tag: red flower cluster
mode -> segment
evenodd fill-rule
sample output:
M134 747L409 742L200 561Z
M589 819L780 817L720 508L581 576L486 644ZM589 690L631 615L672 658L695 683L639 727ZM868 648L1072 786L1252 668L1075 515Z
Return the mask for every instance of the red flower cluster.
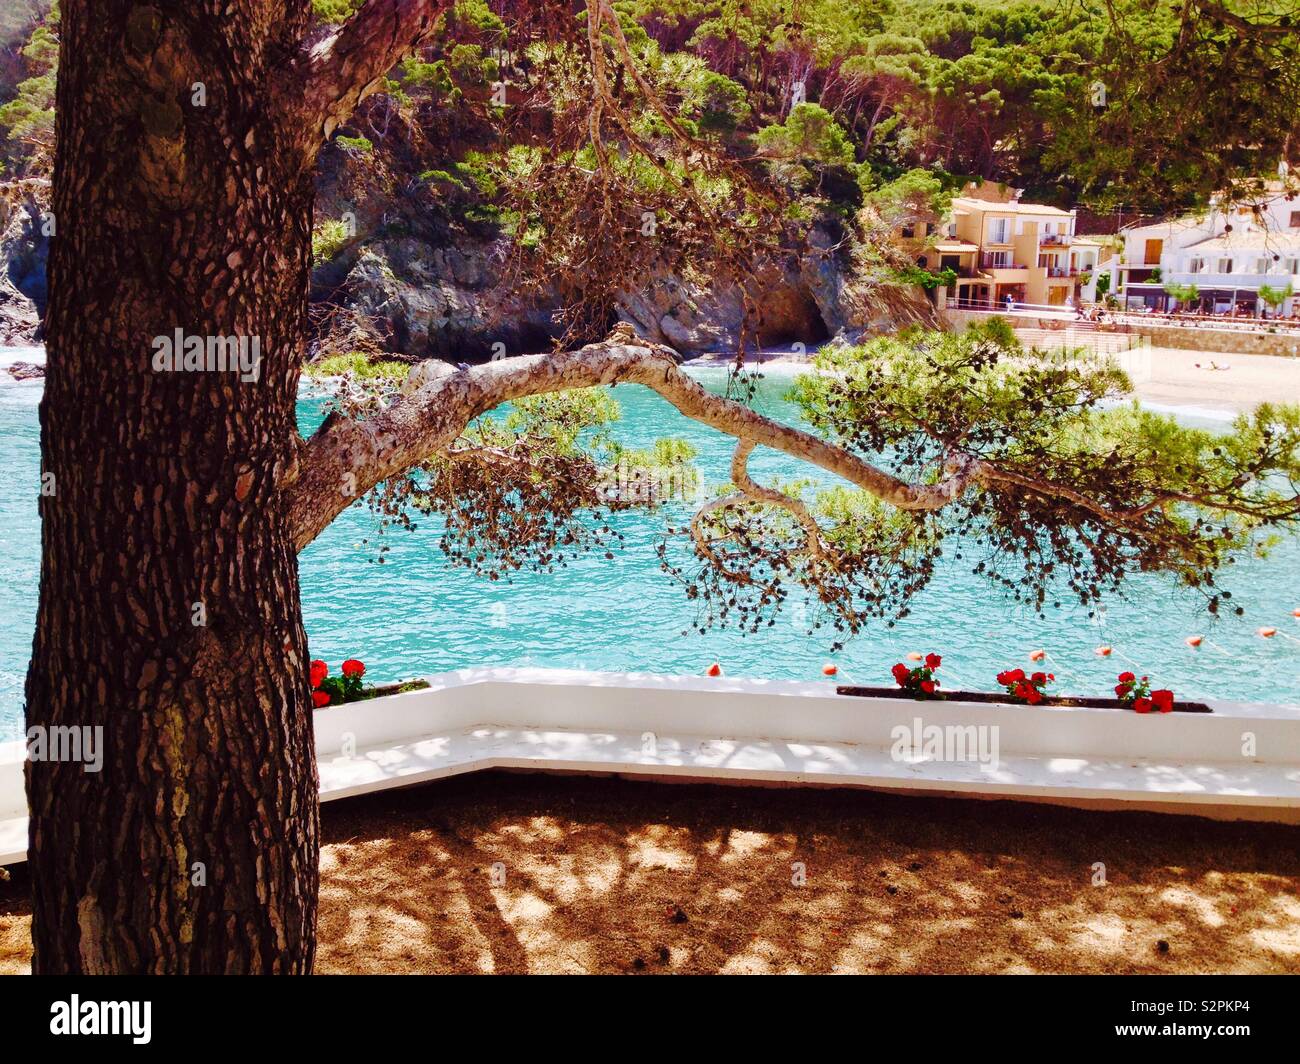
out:
M1132 706L1135 712L1145 714L1154 711L1166 713L1173 711L1174 696L1171 690L1163 689L1151 690L1148 676L1136 677L1134 673L1127 671L1118 675L1118 683L1115 688L1116 697Z
M356 659L347 659L341 666L342 677L329 677L329 667L323 660L313 659L310 666L310 675L313 703L316 708L321 708L335 701L340 703L357 700L361 693L361 678L366 670L365 664Z
M1034 705L1042 703L1045 697L1044 687L1055 680L1054 674L1039 671L1028 675L1020 668L1012 670L1006 670L997 674L997 683L1002 686L1010 697Z
M935 696L939 683L934 674L941 664L941 656L931 653L926 655L923 666L911 668L902 663L896 664L891 671L893 676L899 687L919 697Z

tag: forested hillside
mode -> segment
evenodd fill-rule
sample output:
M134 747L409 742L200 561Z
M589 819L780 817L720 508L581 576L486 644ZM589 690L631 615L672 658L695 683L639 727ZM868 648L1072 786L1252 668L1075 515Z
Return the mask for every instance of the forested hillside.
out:
M447 15L442 43L406 60L341 129L323 156L317 211L315 298L319 334L328 349L375 346L418 356L504 342L511 349L535 347L560 330L581 336L622 315L665 342L690 349L729 344L747 332L770 341L922 315L913 283L920 280L887 239L898 222L942 210L944 198L973 176L1024 187L1026 198L1055 204L1164 214L1202 202L1218 189L1271 177L1299 148L1300 55L1296 0L1183 0L1158 4L1125 0L619 0L623 42L607 40L608 70L594 70L581 5L462 0ZM0 31L0 124L7 135L0 157L11 180L47 173L52 150L57 11L30 0L8 7ZM618 158L618 180L598 203L576 194L575 175L593 171L599 152ZM321 27L346 19L362 0L316 0ZM593 96L603 96L594 126L589 121ZM636 66L616 61L626 46Z

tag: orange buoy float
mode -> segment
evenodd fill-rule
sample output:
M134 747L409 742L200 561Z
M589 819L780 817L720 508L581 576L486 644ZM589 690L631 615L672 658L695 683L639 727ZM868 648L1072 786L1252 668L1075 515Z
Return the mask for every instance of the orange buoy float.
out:
M1037 649L1030 652L1029 656L1030 660L1035 662L1042 661L1047 655L1046 649Z
M1110 656L1113 652L1113 648L1108 645L1102 645L1095 648L1095 654L1104 657Z
M714 661L706 670L706 675L710 677L720 677L723 673L720 663Z
M828 676L835 676L838 671L838 667L832 663L827 663L823 665L822 670L823 675Z
M1257 635L1264 638L1271 638L1277 634L1277 628L1264 626L1257 629Z
M1300 618L1300 607L1296 607L1292 612L1294 617Z
M915 661L919 661L923 660L923 655L918 652L909 652L906 656L908 660Z
M1197 635L1191 635L1185 638L1185 643L1190 647L1197 648L1203 643L1203 636Z

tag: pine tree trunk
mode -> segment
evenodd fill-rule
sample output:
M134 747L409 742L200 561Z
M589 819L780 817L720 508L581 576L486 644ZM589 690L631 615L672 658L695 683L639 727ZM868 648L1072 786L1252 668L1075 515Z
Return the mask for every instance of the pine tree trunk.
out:
M318 877L318 797L296 553L285 518L281 489L296 475L294 410L310 261L311 171L290 148L286 122L268 105L267 80L306 29L308 0L155 0L153 7L122 0L63 0L46 383L41 410L43 475L54 492L41 499L43 550L37 631L27 684L27 725L103 728L103 771L73 761L29 762L30 857L34 886L34 967L37 972L305 972L313 962ZM179 331L192 337L256 338L261 349L256 381L218 369L171 372L157 368L155 339Z

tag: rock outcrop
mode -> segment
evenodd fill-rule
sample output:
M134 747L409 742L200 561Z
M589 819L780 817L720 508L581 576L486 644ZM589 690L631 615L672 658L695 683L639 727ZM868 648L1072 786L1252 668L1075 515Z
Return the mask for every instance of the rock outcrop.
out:
M513 294L503 280L502 244L456 240L454 245L438 246L427 238L405 236L362 241L339 261L317 271L318 290L329 286L329 297L375 325L382 347L410 358L441 357L459 361L483 361L503 349L509 354L546 350L558 331L554 303L543 298L530 305ZM889 331L909 322L934 323L932 306L919 291L873 283L855 276L839 257L827 233L814 230L808 251L761 270L748 285L754 308L748 341L769 347L800 343L812 346L838 335L854 338L868 333ZM735 349L746 319L746 303L741 287L665 276L642 290L625 292L618 298L618 316L646 339L669 346L687 356Z
M837 336L854 339L866 334L889 331L912 322L934 324L933 306L918 291L874 283L854 273L852 265L842 260L827 231L814 228L804 253L788 255L783 262L759 272L749 286L755 304L749 340L767 348L801 343L811 347ZM646 337L690 354L733 350L740 340L746 307L738 285L708 286L670 277L657 281L643 291L625 293L620 299L620 313Z
M456 246L437 246L413 236L367 243L354 256L334 299L371 322L386 349L413 357L453 357L458 360L481 361L491 357L498 342L511 354L545 349L554 330L549 309L526 306L501 285L500 246L490 243Z
M0 345L18 345L34 343L39 339L47 300L46 271L49 249L44 203L48 194L48 186L41 182L22 182L6 187L0 197Z

